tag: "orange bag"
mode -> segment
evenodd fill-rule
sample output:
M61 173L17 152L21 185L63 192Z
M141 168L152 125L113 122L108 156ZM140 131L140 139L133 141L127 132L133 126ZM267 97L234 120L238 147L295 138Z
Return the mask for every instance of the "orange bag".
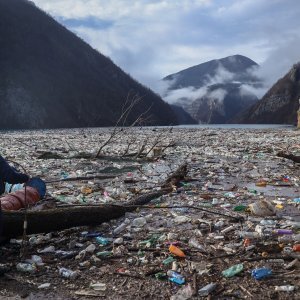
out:
M25 189L19 190L13 193L8 194L0 198L1 204L1 209L4 210L13 210L15 211L26 207L26 203L29 206L35 203L40 200L40 196L38 192L35 188L27 186L26 189L26 200L25 197Z

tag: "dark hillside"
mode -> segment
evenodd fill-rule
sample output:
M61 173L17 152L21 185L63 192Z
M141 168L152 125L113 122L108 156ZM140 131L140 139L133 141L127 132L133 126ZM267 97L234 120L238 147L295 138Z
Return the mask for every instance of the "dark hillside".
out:
M264 96L260 101L244 112L236 117L232 122L247 123L276 124L288 124L295 125L297 122L297 110L299 109L300 87L300 63L294 65L284 77L278 80Z
M177 120L170 106L162 101L160 97L134 80L113 63L109 58L105 57L42 11L26 0L0 0L0 109L1 113L0 128L47 128L70 127L101 126L113 125L120 114L121 107L128 95L139 95L144 99L135 109L129 117L128 123L132 122L141 112L145 111L152 105L150 112L151 116L151 124L160 125L176 124Z

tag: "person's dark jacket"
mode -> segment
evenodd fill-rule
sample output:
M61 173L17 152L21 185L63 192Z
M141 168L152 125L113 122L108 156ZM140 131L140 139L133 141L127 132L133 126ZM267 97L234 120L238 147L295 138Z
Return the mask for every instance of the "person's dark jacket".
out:
M5 188L5 182L7 182L11 184L24 183L28 181L29 180L29 176L25 174L17 172L14 168L9 165L4 158L0 155L0 195L4 192Z

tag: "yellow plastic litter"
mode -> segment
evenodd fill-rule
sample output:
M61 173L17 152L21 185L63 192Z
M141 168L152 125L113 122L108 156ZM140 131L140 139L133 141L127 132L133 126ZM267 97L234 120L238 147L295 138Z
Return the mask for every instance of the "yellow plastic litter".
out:
M86 186L82 186L84 187L81 187L81 193L87 195L87 194L91 194L93 192L92 188Z
M259 187L266 187L267 185L267 181L263 180L261 180L257 182L256 183L255 185Z

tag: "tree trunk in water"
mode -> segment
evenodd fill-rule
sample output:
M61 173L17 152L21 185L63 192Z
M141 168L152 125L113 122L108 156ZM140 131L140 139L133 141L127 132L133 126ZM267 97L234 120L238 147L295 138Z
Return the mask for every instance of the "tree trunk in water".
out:
M281 152L277 153L277 156L280 157L281 157L292 160L293 162L300 163L300 156L297 156L292 154Z
M123 206L109 204L96 206L73 206L37 211L27 211L27 220L28 224L27 229L27 234L39 233L43 233L60 230L73 227L84 226L97 225L122 216L127 212L135 210L135 208L130 205L144 205L156 198L169 193L172 191L172 185L176 184L183 179L187 171L186 165L185 165L178 168L173 175L169 176L167 180L163 185L161 190L141 195L135 198L131 201ZM23 234L23 226L25 215L25 211L3 211L3 236L10 237L19 236Z

